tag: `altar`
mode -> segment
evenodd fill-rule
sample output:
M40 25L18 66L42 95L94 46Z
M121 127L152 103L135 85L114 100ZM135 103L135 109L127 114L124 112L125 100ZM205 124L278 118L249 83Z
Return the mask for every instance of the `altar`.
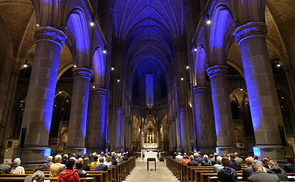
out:
M141 153L141 159L145 162L147 162L147 158L155 158L157 162L157 152L148 151L146 150L142 150ZM143 156L144 154L144 158Z

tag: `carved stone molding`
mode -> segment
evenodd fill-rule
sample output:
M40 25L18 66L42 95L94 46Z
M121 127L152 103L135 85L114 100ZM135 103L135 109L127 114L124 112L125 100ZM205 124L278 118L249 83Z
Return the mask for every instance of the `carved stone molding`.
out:
M195 87L194 86L193 91L195 95L202 93L208 93L212 90L208 87Z
M238 42L239 43L244 39L253 36L265 36L267 33L267 25L263 22L250 22L248 23L238 27L237 28L233 34Z
M93 88L95 89L91 89L91 95L97 95L105 97L107 92L107 90L103 88Z
M35 33L34 37L36 41L43 40L47 40L54 41L63 46L67 37L66 36L63 31L60 30L49 26L45 27L38 27L35 29Z
M90 80L92 77L93 71L91 69L85 68L74 68L73 71L73 75L74 79L76 77L82 77L86 78Z
M206 71L208 75L210 78L210 79L215 76L220 75L226 75L228 71L228 67L225 65L216 65L209 67Z

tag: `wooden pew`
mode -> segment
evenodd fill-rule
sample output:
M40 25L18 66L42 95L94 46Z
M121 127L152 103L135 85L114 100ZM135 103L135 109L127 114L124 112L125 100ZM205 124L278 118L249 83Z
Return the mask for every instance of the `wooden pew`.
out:
M9 181L19 182L23 182L25 178L26 177L0 177L0 181L8 182ZM93 177L84 177L79 179L81 180L79 181L84 182L95 182L95 178ZM45 177L45 180L50 180L57 181L57 177Z

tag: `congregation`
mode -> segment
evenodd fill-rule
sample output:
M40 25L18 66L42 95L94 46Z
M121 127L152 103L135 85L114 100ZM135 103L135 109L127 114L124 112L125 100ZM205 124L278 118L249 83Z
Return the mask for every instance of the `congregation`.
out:
M289 181L287 173L295 173L295 168L294 159L290 156L285 156L286 163L283 168L279 167L276 161L268 157L263 158L259 160L257 155L249 156L244 159L240 157L238 153L225 154L219 155L216 153L208 155L201 155L201 152L196 152L196 151L189 156L185 152L183 156L181 152L177 153L179 154L174 153L172 159L186 166L213 166L212 172L218 174L218 180L222 182L233 182L238 181L237 171L242 171L242 176L239 180L251 182L270 182ZM241 168L242 165L246 167Z
M88 173L86 172L89 171L93 168L97 171L107 171L111 167L122 163L127 160L130 156L128 152L120 153L110 152L112 153L106 153L102 152L98 155L96 152L88 154L84 156L72 154L71 153L65 154L63 156L59 154L54 156L47 156L47 162L43 165L37 165L34 169L34 174L26 176L24 182L43 182L45 178L43 171L46 170L50 170L49 177L58 177L56 182L80 182L80 177L87 177ZM0 174L13 174L20 175L25 174L25 169L21 165L21 161L19 157L13 160L15 161L8 160L4 163L0 165Z

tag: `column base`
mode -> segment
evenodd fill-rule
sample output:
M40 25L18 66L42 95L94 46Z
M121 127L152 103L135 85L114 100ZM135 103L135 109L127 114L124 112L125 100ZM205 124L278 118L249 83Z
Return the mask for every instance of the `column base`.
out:
M216 153L220 154L218 155L233 153L238 152L239 154L240 149L239 148L235 146L234 147L228 146L230 147L216 147Z
M280 163L285 163L285 155L289 155L294 156L294 153L292 147L288 146L274 145L255 145L257 146L253 147L253 153L258 156L259 160L261 160L261 158L268 157L276 161L277 161L278 165Z
M21 160L21 165L28 168L32 168L36 167L36 165L40 164L42 165L47 162L47 157L51 155L51 148L47 147L26 147L24 148L15 148L13 154L13 159L18 158L22 159Z
M79 155L83 156L87 153L87 149L86 148L82 148L81 146L81 148L77 147L68 147L65 149L65 153L68 153L75 154L75 156Z
M206 155L213 154L215 151L216 147L214 146L199 146L197 149L197 151L199 151L203 154L208 154Z
M93 152L101 153L101 151L106 152L107 152L107 149L103 147L87 147L87 152L90 153L95 153Z
M112 150L108 152L113 152L113 151L117 153L120 153L124 151L124 149L120 147L114 147L112 148L111 146L110 150Z

